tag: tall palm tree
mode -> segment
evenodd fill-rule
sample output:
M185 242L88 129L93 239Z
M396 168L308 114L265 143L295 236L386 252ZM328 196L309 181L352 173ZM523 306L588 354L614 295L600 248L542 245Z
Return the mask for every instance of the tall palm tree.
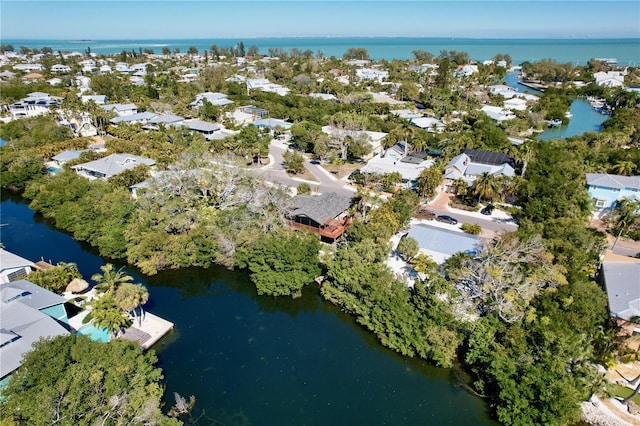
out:
M124 283L128 283L133 281L133 277L125 273L122 268L115 270L113 265L109 263L100 267L102 274L96 273L90 278L97 283L95 287L108 295L114 295L118 287Z
M640 200L625 199L619 200L617 206L613 212L612 223L613 227L618 230L616 238L612 246L612 251L621 235L639 222L640 222Z
M103 295L105 296L95 299L92 303L92 315L94 325L101 328L107 328L113 337L117 337L119 332L130 325L129 316L120 308L119 308L111 295Z
M495 176L490 174L489 172L484 172L474 182L472 190L475 195L478 196L478 201L481 202L482 198L491 200L495 196L499 189L499 183Z

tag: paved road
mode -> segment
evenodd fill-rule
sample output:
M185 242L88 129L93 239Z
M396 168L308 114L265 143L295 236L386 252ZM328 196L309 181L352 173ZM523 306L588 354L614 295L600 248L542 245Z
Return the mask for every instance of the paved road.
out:
M271 159L271 163L258 171L264 174L266 179L275 182L292 187L297 187L302 181L301 179L293 178L287 173L283 165L284 161L283 155L289 149L286 145L278 141L272 141L269 147L269 152ZM336 192L341 195L350 196L354 195L354 190L347 186L345 182L336 178L319 165L313 164L309 160L305 160L305 167L314 176L315 181L307 181L313 190L317 187L318 192Z
M452 212L450 210L429 208L428 210L431 211L437 215L447 215L456 218L461 223L466 223L479 224L484 229L495 231L503 231L511 232L516 231L518 227L515 223L498 218L488 216L484 218Z

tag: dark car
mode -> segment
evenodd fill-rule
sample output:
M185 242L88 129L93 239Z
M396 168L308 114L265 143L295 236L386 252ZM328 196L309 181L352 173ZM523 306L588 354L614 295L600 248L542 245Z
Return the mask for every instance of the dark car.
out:
M436 217L436 219L437 221L454 225L458 223L458 220L450 216L446 215L440 215Z
M480 211L481 214L486 215L491 215L493 210L495 209L495 206L489 204Z

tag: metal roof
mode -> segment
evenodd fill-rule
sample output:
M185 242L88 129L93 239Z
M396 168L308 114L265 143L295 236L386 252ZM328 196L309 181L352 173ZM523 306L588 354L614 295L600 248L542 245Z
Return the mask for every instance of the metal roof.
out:
M470 235L465 233L424 224L418 224L412 226L409 231L408 236L413 238L418 242L420 249L434 252L450 256L459 252L475 252L482 239L481 237Z
M26 280L20 280L11 282L0 284L0 301L7 303L15 300L19 301L23 304L38 310L65 303L66 299L48 290Z
M29 267L34 265L33 261L28 260L8 251L4 249L0 248L0 272L7 269L11 269L30 266Z
M588 185L616 189L623 189L627 188L632 189L640 189L640 176L624 176L608 174L604 174L586 173L586 180Z
M609 305L611 315L620 318L627 320L634 316L640 316L640 260L634 259L630 261L607 261L606 258L602 265L602 268Z

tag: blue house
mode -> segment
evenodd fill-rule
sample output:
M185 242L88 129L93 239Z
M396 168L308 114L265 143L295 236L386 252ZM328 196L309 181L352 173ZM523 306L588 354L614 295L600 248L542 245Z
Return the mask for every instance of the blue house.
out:
M626 198L634 200L640 199L640 176L623 176L607 174L598 174L586 173L587 188L590 196L594 203L595 214L599 216L615 208L618 201Z

